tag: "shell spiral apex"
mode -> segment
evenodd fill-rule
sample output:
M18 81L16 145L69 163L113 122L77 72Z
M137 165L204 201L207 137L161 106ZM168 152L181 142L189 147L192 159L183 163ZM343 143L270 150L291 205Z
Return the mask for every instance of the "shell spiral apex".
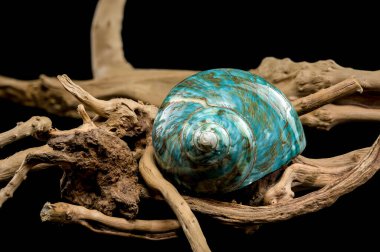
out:
M163 102L154 123L152 134L156 160L161 169L173 179L175 183L193 192L210 194L230 192L244 187L287 164L293 158L302 152L306 145L303 129L296 112L285 96L276 88L260 77L245 71L234 69L214 69L200 72L184 80L173 88Z

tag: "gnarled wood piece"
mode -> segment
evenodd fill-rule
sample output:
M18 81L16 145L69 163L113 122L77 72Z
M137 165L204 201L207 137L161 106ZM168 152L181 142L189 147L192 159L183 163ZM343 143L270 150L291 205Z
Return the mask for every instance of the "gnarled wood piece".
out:
M295 100L292 103L299 116L300 116L316 109L326 104L330 103L339 98L344 97L357 92L364 92L360 84L357 80L353 79L347 79L333 86L321 90L317 92Z
M298 198L274 205L255 207L237 204L190 197L185 197L186 201L195 212L199 212L216 219L226 224L233 225L259 224L286 220L296 216L302 215L307 213L314 212L331 205L341 196L350 192L370 179L380 168L380 136L374 144L357 164L351 170L335 180L334 183L325 186L321 189Z
M49 118L45 117L34 116L25 122L19 122L16 127L6 132L0 133L0 149L6 145L21 139L28 136L33 136L37 138L41 137L43 134L47 135L47 133L52 127L52 123Z
M150 103L159 106L171 87L195 72L191 71L175 70L137 70L130 71L124 76L119 76L114 78L90 80L86 81L76 81L80 86L95 97L106 99L114 97L125 97ZM6 98L23 105L38 107L44 109L50 113L64 116L77 117L76 108L79 102L62 89L58 81L54 78L43 76L40 79L32 81L23 81L0 76L0 97ZM330 107L325 108L319 112L314 113L327 114L333 114L338 118L349 118L348 121L355 120L380 120L378 116L379 110L377 102L377 95L371 95L372 99L365 99L355 96L342 99L336 101L337 104L352 104L356 107L362 107L359 114L350 110L345 110L344 114L342 109L329 111ZM320 126L327 120L320 116L320 120L313 120L311 119L303 121L307 126L328 129L344 121L342 120L335 120L327 126ZM300 93L294 91L289 87L291 91L285 93L289 99L294 100L317 91L323 87L320 87ZM362 81L364 90L369 86L367 82ZM286 85L277 85L283 92ZM315 114L308 117L313 118ZM366 98L369 95L364 94Z
M346 79L353 78L357 79L361 84L365 92L371 91L380 92L380 71L366 71L343 67L339 65L332 60L323 60L311 63L307 62L293 62L290 58L278 59L271 57L266 57L257 69L252 69L251 72L260 75L279 88L290 98L293 99L305 96L316 92L319 90L329 87Z
M141 146L145 146L149 141L149 129L155 114L145 110L146 106L136 102L117 99L108 102L89 96L88 91L99 97L123 96L159 104L172 86L194 72L190 71L164 70L136 70L129 67L123 56L120 32L123 0L103 1L99 4L93 26L93 40L102 39L93 43L94 62L93 67L97 79L83 82L80 88L64 75L60 79L64 87L80 101L93 109L100 116L93 122L80 106L79 111L84 121L84 127L64 132L51 131L49 143L56 151L32 155L34 162L49 162L61 164L65 171L89 170L78 176L74 172L63 179L63 186L75 184L79 187L92 179L87 173L92 168L101 170L103 165L107 171L116 171L118 167L113 160L107 160L111 154L104 158L102 154L114 151L104 139L119 141L119 137L133 135L136 130L146 133L145 139ZM290 175L285 172L283 179L279 183L280 190L290 188L295 185L325 186L319 190L296 199L290 199L274 206L252 207L223 202L185 197L190 207L194 210L210 216L225 223L242 226L282 220L317 210L330 205L339 197L365 182L379 169L380 154L379 139L355 166L342 165L337 171L331 166L323 166L324 161L315 161L300 157L295 160L300 169L291 169ZM330 87L343 80L353 77L357 78L367 92L379 93L379 72L371 72L342 68L331 61L312 63L298 63L290 62L273 68L274 62L264 61L258 70L251 70L265 76L264 70L277 69L274 75L268 74L267 80L274 82L292 100L316 92L321 89ZM38 106L58 114L71 115L78 102L63 90L55 79L42 76L40 80L32 81L20 81L0 76L0 97L6 95L25 104ZM182 223L196 231L188 236L192 245L199 244L200 250L208 250L207 244L190 211L184 212L187 208L182 198L167 184L161 185L152 179L149 183L164 192L164 196L174 208ZM101 206L128 202L127 206L131 205L125 194L120 194L120 190L131 183L113 181L106 186L104 202L87 206L111 213ZM33 163L27 158L26 163L6 188L11 190L2 191L2 199L6 199L20 182ZM112 234L122 234L118 231L100 228L85 220L78 220L79 223L96 232ZM313 183L308 172L304 177L302 171L306 166L320 176ZM299 111L308 111L310 100L304 99L305 106L299 106ZM151 154L146 168L155 168L153 158ZM137 151L127 156L137 160L141 156ZM377 102L373 102L361 107L366 111ZM116 41L107 49L107 39ZM168 237L174 234L169 231L160 237ZM72 199L91 197L90 193ZM75 180L85 173L86 180ZM378 120L377 114L375 110L371 118ZM359 114L350 112L353 118L358 118ZM361 105L360 99L355 99L356 105ZM113 24L111 29L107 29L107 23ZM76 186L72 192L80 192ZM72 179L70 184L64 182L68 179ZM115 177L121 177L117 170ZM177 206L183 202L186 207ZM101 37L109 33L109 38ZM101 121L101 117L105 117L106 122ZM78 202L85 205L89 202ZM134 214L133 210L126 214ZM200 236L201 240L193 239ZM107 53L113 57L107 58ZM270 67L264 67L269 62ZM124 125L130 125L124 130ZM110 124L113 119L116 123ZM125 120L120 120L125 115ZM294 181L295 176L299 181ZM107 90L107 86L113 87ZM72 166L70 170L67 165Z
M172 209L177 217L181 225L184 232L188 239L193 251L211 251L207 243L200 226L196 218L189 207L186 202L173 185L164 178L155 164L154 157L154 151L152 146L148 146L145 151L145 152L140 161L139 165L139 169L141 174L145 181L148 186L160 192Z
M270 188L266 192L264 198L264 204L275 204L293 199L294 197L293 187L298 187L311 189L320 188L333 183L337 179L355 167L361 159L369 150L369 148L365 148L357 150L338 156L329 158L313 159L300 156L296 157L293 161L293 164L286 169L279 180Z
M60 165L58 164L69 163L74 161L67 156L61 153L52 150L52 151L40 153L29 153L21 164L19 168L16 172L13 177L8 183L5 187L0 190L0 208L6 200L13 197L13 195L16 190L27 177L28 172L32 169L32 167L38 164L47 163L51 163L52 160L54 164Z
M107 101L98 99L94 97L72 81L67 75L58 76L59 80L66 90L88 107L95 112L98 116L94 118L94 123L100 128L115 135L120 138L127 137L133 138L133 143L131 140L129 143L136 159L141 156L143 151L148 144L151 143L151 130L153 123L153 121L158 111L157 107L151 105L147 105L131 100L132 99L120 98L112 99Z
M121 33L123 10L126 0L118 0L110 1L100 0L93 19L91 44L92 50L92 66L95 79L86 81L78 81L82 88L97 98L107 99L117 97L125 97L159 106L171 88L185 78L195 73L195 71L177 70L133 69L125 59L123 50ZM300 98L336 84L346 79L355 78L361 83L366 92L371 91L378 95L380 88L380 71L364 71L341 67L331 60L312 63L304 62L293 62L289 59L277 59L269 57L264 59L257 69L252 69L251 72L262 76L282 90L291 101ZM23 81L0 76L0 97L6 98L21 104L38 107L54 114L68 116L77 116L74 111L77 106L78 102L62 90L55 79L41 75L39 80ZM335 103L354 104L370 109L378 109L377 103L368 102L355 98L346 98ZM349 113L349 118L356 120L366 120L379 111L368 111L369 115L360 116L356 113L347 112L342 116L339 110L332 112L337 113L337 117L342 117ZM328 126L320 126L320 121L311 119L304 122L309 126L327 129L342 121L338 120ZM364 115L368 112L363 109ZM375 120L380 120L376 115Z
M120 236L140 238L152 240L157 240L168 239L177 237L176 233L180 226L177 220L168 219L164 220L141 220L137 219L133 220L128 220L121 218L108 216L96 210L91 210L84 207L61 202L52 204L48 202L43 207L40 214L42 221L54 222L64 224L72 224L74 223L82 225L91 230L99 233L116 235Z
M300 119L303 125L323 130L329 130L335 126L342 123L358 121L380 121L380 109L365 108L360 106L348 105L342 105L328 104L318 109L300 117Z
M11 197L14 191L21 183L25 178L28 171L36 164L55 164L60 166L64 171L64 176L61 182L61 186L62 196L74 203L97 209L108 215L112 215L116 210L128 218L132 218L138 213L138 205L141 187L138 183L136 155L129 149L128 145L112 132L97 127L84 110L83 104L78 107L78 112L82 118L84 123L78 128L64 131L54 130L50 130L48 144L51 147L45 152L32 151L27 154L24 162L9 183L0 193L0 203ZM144 140L148 137L149 133L141 135ZM147 129L138 129L139 134ZM127 131L132 134L133 128ZM13 162L6 162L10 166ZM17 162L14 157L11 161ZM147 125L148 130L152 126ZM71 87L76 87L74 83ZM47 149L41 148L39 151ZM17 158L23 157L18 155ZM92 99L90 95L88 98Z
M42 145L44 146L30 148L25 150L20 151L7 158L0 160L0 182L2 181L6 181L12 178L17 170L25 159L27 155L32 154L43 153L51 151L51 147L47 145ZM39 170L48 168L52 166L53 165L47 164L39 164L41 165L36 165L32 167L32 170Z

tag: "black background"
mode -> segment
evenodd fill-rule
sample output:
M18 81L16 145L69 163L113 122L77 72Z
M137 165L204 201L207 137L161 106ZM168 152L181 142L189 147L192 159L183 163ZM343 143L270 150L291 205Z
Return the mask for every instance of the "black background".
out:
M202 70L219 67L231 67L247 69L256 67L265 56L288 57L296 61L314 61L324 59L333 59L342 66L371 70L380 69L380 39L377 33L379 24L374 6L345 4L334 8L327 3L291 5L287 2L279 5L273 1L247 4L251 1L178 1L174 2L131 0L127 3L123 34L126 58L137 68L162 68ZM34 79L43 73L51 76L66 73L74 79L91 79L90 52L90 27L96 1L35 1L0 1L0 74L21 79ZM373 179L350 194L339 199L337 203L328 209L280 223L263 226L255 235L249 236L227 228L216 228L207 222L201 221L210 245L216 251L276 249L291 249L300 251L311 248L318 249L338 248L347 249L356 246L366 249L378 245L377 229L380 224L378 198L380 178L377 174ZM148 251L154 249L160 251L190 251L185 237L176 240L156 242L96 235L80 227L40 223L39 212L45 201L55 202L59 200L59 171L45 171L32 174L0 211L0 250L9 245L26 246L32 250L73 249L104 250ZM329 132L320 132L313 129L305 128L308 144L304 154L310 157L328 157L371 145L379 133L379 123L361 123L342 124ZM42 111L17 105L0 100L0 130L4 131L13 127L19 121L24 121L33 115L47 115L52 119L55 126L62 129L79 125L79 121L48 115ZM19 149L40 144L28 139L1 149L0 155L2 159Z

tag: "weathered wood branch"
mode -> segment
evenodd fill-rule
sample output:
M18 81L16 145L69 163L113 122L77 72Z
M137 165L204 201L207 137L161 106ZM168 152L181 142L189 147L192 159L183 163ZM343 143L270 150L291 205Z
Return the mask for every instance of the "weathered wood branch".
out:
M274 205L255 207L213 200L202 199L189 197L185 197L187 203L189 204L193 211L198 212L216 219L226 224L233 225L259 224L286 220L290 218L308 213L314 212L331 205L340 197L350 192L370 179L380 168L380 136L374 144L363 157L357 165L348 172L335 180L334 183L325 186L319 190L298 198Z
M342 155L337 156L328 158L320 158L316 159L312 158L308 158L300 155L298 156L294 159L294 163L299 163L308 165L319 166L328 168L333 169L337 167L341 167L346 166L348 170L356 166L358 162L362 159L365 154L367 154L370 149L369 147L366 148L358 149L347 153Z
M16 127L8 131L1 133L0 134L0 149L6 145L19 140L28 136L33 136L37 138L43 134L45 134L50 130L52 126L52 122L49 118L45 117L34 116L27 121L25 122L19 122Z
M31 169L32 165L27 163L24 161L16 172L16 173L6 187L2 188L0 191L0 209L4 203L4 202L10 198L12 198L15 191L21 184L26 178L26 175L30 169Z
M82 88L97 98L106 99L120 97L141 101L159 106L164 98L172 87L196 71L177 70L133 69L124 56L121 31L123 16L123 11L126 0L116 0L110 1L100 0L95 12L91 30L92 66L95 79L84 81L78 81ZM360 82L365 92L374 92L377 97L380 90L380 71L364 71L341 67L332 60L320 61L312 63L304 62L294 62L289 59L277 59L269 57L264 59L258 68L250 71L263 77L281 89L290 100L294 100L316 92L320 90L334 85L346 79L355 78ZM38 107L54 114L66 116L77 116L75 110L79 102L63 91L56 79L41 75L39 80L23 81L0 76L0 98L5 98L24 105ZM368 109L379 109L376 98L369 102L355 96L336 101L337 104L347 104L364 107ZM338 120L329 126L320 127L319 122L315 120L308 120L307 125L312 127L327 128L344 121ZM353 113L348 116L354 120L367 120L367 117ZM343 117L338 109L336 117ZM375 120L380 120L376 115Z
M269 204L273 205L282 202L288 201L294 198L295 194L292 188L295 185L307 188L309 189L314 188L320 188L333 183L337 179L344 174L349 171L351 167L347 166L337 167L333 169L327 167L323 167L304 164L296 163L289 166L284 172L280 180L272 187L267 191L264 197L264 202L267 206Z
M150 187L160 192L172 209L177 217L181 225L184 232L188 239L193 251L211 251L207 243L200 226L196 218L189 207L186 202L174 186L163 177L158 169L155 164L154 157L154 151L152 146L148 146L145 151L145 152L140 161L139 168L140 172L146 183Z
M157 107L150 105L145 105L130 99L123 98L107 100L108 101L95 98L93 95L83 89L78 85L73 82L67 75L58 76L58 78L65 89L79 101L83 104L87 106L93 111L97 114L103 117L108 118L116 114L122 114L125 116L132 116L136 121L137 117L135 111L142 111L148 115L150 120L154 120L157 113Z
M146 147L151 143L150 135L157 108L172 87L196 71L173 70L135 69L125 60L121 35L123 10L126 0L99 0L92 26L92 63L94 79L75 83L64 75L57 79L44 76L32 81L22 81L6 77L0 77L0 98L6 98L25 105L39 107L55 114L70 116L77 115L76 107L84 125L65 131L51 130L51 122L47 119L42 120L33 119L7 132L0 134L0 147L25 136L49 132L48 145L22 151L0 162L0 180L12 178L8 185L0 191L0 207L13 193L25 178L30 169L50 165L60 165L65 174L61 181L62 196L82 207L64 203L46 204L41 213L42 220L64 223L77 223L97 233L149 239L166 239L175 237L180 224L194 251L210 251L199 224L192 210L215 219L223 223L244 228L271 222L284 220L321 209L332 204L340 197L366 182L380 167L380 137L372 147L326 159L310 159L300 156L285 171L280 180L259 184L259 192L265 195L265 202L271 205L255 207L213 200L182 197L174 187L162 177L155 164L152 147L148 147L140 162L140 172L147 185L161 192L164 198L172 208L179 221L171 220L134 221L108 216L116 212L128 218L135 218L142 189L137 177L137 163ZM380 90L380 71L371 72L344 68L331 61L321 61L313 63L302 62L296 63L288 59L280 60L266 57L258 68L250 71L262 76L279 87L291 101L300 115L310 112L300 118L305 125L327 130L339 123L358 120L380 120L379 94ZM295 199L293 189L302 186L321 189ZM79 101L92 110L95 114L88 115ZM331 102L336 102L313 111L318 107ZM129 138L129 146L123 141L123 137ZM353 93L364 91L363 97ZM133 100L146 102L154 105L147 105Z
M303 115L316 109L326 104L331 103L335 100L352 94L358 92L364 92L360 84L357 80L353 79L347 79L333 86L317 91L317 92L295 100L292 103L299 116Z
M105 99L116 97L124 97L136 100L140 100L158 106L172 87L185 78L194 73L194 71L172 70L143 70L137 69L130 71L123 76L118 76L114 78L89 80L87 81L76 81L80 86L95 97ZM20 104L42 108L51 113L63 116L77 117L76 108L79 102L62 89L58 81L54 78L42 76L40 79L32 81L21 81L6 77L0 77L0 97L4 97ZM341 104L351 104L362 109L360 116L356 113L351 113L349 109L343 115L341 110L330 112L335 114L339 117L349 116L350 120L367 120L366 111L369 113L370 120L380 120L378 116L372 117L374 113L378 113L379 107L377 103L377 95L372 95L373 99L364 99L357 96L349 96L341 100L338 100L334 103ZM332 85L322 85L304 92L296 92L291 88L287 92L286 85L276 85L292 100L302 97ZM360 81L360 79L366 79L362 75L359 80L365 91L373 85L368 85L368 81ZM319 128L319 122L310 121L306 123L309 126ZM331 124L330 128L344 121L336 120L336 123ZM289 83L292 86L295 82ZM373 88L368 90L377 90ZM369 95L364 94L366 98ZM328 106L325 110L329 110Z
M42 145L44 146L35 147L20 151L7 158L0 160L0 182L2 181L6 181L12 178L17 170L25 159L27 155L32 154L43 153L51 151L51 147L47 145ZM33 170L39 170L48 168L52 166L53 165L47 164L42 164L32 167Z
M380 109L365 108L360 106L348 105L342 105L328 104L318 109L300 117L302 124L310 127L314 127L318 129L325 130L329 130L335 126L342 123L358 121L380 121Z
M141 220L137 219L133 220L127 220L123 218L113 217L108 216L96 210L91 210L84 207L61 202L52 204L48 202L43 206L40 214L42 221L54 222L64 224L72 224L74 223L83 225L93 231L100 233L122 236L148 239L153 240L159 240L177 237L176 231L181 227L177 220L168 219L164 220Z
M132 67L126 60L124 56L123 43L121 35L122 27L122 22L124 14L124 7L127 0L112 0L112 4L109 4L110 0L99 0L97 5L92 24L91 31L92 70L95 79L99 78L103 78L111 76L113 77L121 75L125 75L126 72L132 69Z
M45 152L40 153L38 152L32 152L27 155L25 159L17 170L12 178L5 187L0 190L0 209L4 202L13 197L13 194L26 178L28 173L35 165L48 163L49 164L55 164L57 165L75 162L69 157L56 151L52 150Z
M340 105L352 105L370 109L380 109L380 92L369 92L365 93L359 94L354 94L348 97L342 98L334 102L335 104Z
M121 76L110 77L103 79L99 79L80 81L75 81L85 90L90 93L95 97L101 99L106 99L122 97L144 102L159 106L172 87L187 77L197 72L196 71L184 70L146 69L136 69L128 72ZM51 113L64 116L77 117L75 110L79 102L62 88L58 80L54 77L48 77L42 74L39 79L28 81L0 76L0 98L7 99L22 105L41 108Z
M343 67L339 65L332 60L323 60L311 63L307 62L293 62L290 58L278 59L272 57L268 57L263 60L258 68L251 70L254 73L260 75L279 88L291 99L295 99L310 94L314 93L319 90L329 87L346 79L354 78L358 80L362 86L365 92L371 91L376 92L380 92L380 71L366 71Z

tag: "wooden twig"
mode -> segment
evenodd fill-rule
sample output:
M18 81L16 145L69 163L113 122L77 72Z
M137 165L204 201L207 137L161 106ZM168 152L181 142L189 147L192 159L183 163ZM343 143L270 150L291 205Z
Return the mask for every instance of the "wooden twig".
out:
M109 102L98 99L94 97L77 85L66 75L58 75L57 77L60 82L66 90L76 98L83 104L87 106L93 110L93 111L102 116L107 117L108 113L106 112Z
M320 188L324 186L328 185L332 183L338 178L350 170L350 166L337 167L334 169L323 167L296 163L289 166L284 172L280 180L265 193L264 199L264 203L272 205L291 200L294 198L294 193L292 189L293 186L300 186L308 188Z
M286 220L296 216L302 215L307 213L314 212L331 205L341 196L350 192L370 179L380 168L380 136L357 165L348 172L338 178L332 183L319 190L295 199L274 205L255 207L213 200L202 199L190 197L185 197L186 201L193 211L199 212L205 215L209 216L229 225L242 225L267 223Z
M32 152L27 155L21 164L19 168L15 173L13 177L4 188L0 190L0 208L6 200L13 197L13 195L16 190L22 183L27 177L28 172L35 166L39 164L53 164L57 165L64 164L70 164L74 160L64 154L60 153L56 151L52 150L53 151L36 152Z
M333 86L321 90L317 92L296 100L292 102L293 105L299 116L300 116L316 109L326 104L331 103L335 100L352 94L358 92L362 93L363 89L357 80L353 79L347 79Z
M170 219L162 220L128 220L121 218L108 216L96 210L91 210L84 207L61 202L52 204L47 202L42 209L40 214L42 222L43 221L55 222L65 224L77 223L86 226L86 227L101 233L115 234L125 236L129 236L141 238L164 239L173 238L173 235L176 236L176 231L181 227L177 220ZM132 232L142 233L139 235ZM98 225L100 227L94 227Z
M359 81L365 92L368 91L380 92L380 71L365 71L342 67L332 60L322 60L315 62L293 62L290 58L279 59L272 57L268 57L263 59L258 68L251 70L252 72L261 76L280 89L292 100L317 92L319 90L329 87L347 79L354 78Z
M158 233L153 233L137 234L125 231L121 231L109 230L103 227L104 228L95 227L88 222L82 220L77 223L85 227L91 231L95 233L107 235L118 236L132 238L137 238L141 239L158 241L160 240L164 240L176 238L178 237L177 233L173 231Z
M24 161L11 180L4 188L0 190L0 209L7 199L12 198L15 191L21 184L26 178L26 176L29 171L33 166L33 165L28 163Z
M123 97L141 101L159 106L172 87L185 78L197 72L196 71L178 70L133 69L125 59L122 44L122 38L120 34L122 25L123 8L126 0L116 0L112 1L100 0L95 13L92 28L92 64L95 80L78 81L82 88L97 98L107 99L117 97ZM380 71L364 71L341 67L332 60L320 61L312 63L304 62L294 62L289 59L277 59L269 57L264 59L258 68L250 71L263 77L283 91L291 101L314 93L322 89L327 88L349 78L354 78L358 80L365 91L371 91L377 94L380 92ZM62 90L56 79L41 75L39 80L23 81L0 76L0 96L24 105L39 107L53 114L77 117L76 109L78 102ZM308 120L306 125L323 129L328 127L320 125L320 120ZM354 102L359 107L362 103L365 108L374 109L373 105L356 98ZM351 114L352 120L360 120L364 117L357 114ZM350 98L345 97L343 102L350 105ZM335 123L330 123L331 128ZM368 112L372 114L373 110Z
M19 80L12 78L0 76L0 97L4 98L21 105L41 108L50 113L62 116L77 117L76 108L79 103L75 98L64 90L58 80L54 77L48 77L44 75L40 75L40 78L35 80Z
M49 118L45 117L34 116L27 121L18 123L16 127L8 131L1 133L0 134L0 149L6 145L21 139L28 136L33 136L38 138L39 134L46 133L51 129L52 125L51 121Z
M15 174L15 173L25 159L28 154L34 154L48 152L52 150L48 145L42 145L44 146L35 147L20 151L5 159L0 160L0 182L2 181L6 181L12 178ZM39 170L48 168L54 166L50 164L39 164L41 165L37 165L32 168L34 170Z
M380 109L374 109L351 105L342 105L328 104L318 109L300 117L300 119L303 125L323 130L329 130L335 126L342 123L358 121L380 121Z
M366 148L358 149L347 153L342 155L337 156L328 158L320 158L316 159L312 158L308 158L300 155L295 158L293 162L296 163L305 164L315 166L319 166L334 169L338 167L343 167L345 165L346 169L350 169L356 166L361 159L367 154L370 149L369 147Z
M74 81L80 86L95 97L101 99L108 99L118 97L122 97L145 102L158 106L160 105L172 87L187 77L197 72L195 71L186 70L142 69L138 69L128 72L123 76L118 76L113 78L99 79L80 81ZM50 113L62 116L77 117L76 108L79 102L63 89L59 81L54 77L48 77L42 74L39 79L27 81L1 76L0 77L0 98L4 98L22 105L40 108Z
M190 208L186 202L174 186L165 179L163 177L158 169L155 164L153 146L148 146L145 152L140 161L139 165L139 169L141 174L145 181L148 186L160 192L168 203L176 215L180 223L185 234L188 239L193 251L211 251L207 243L200 226L196 218L192 212Z
M83 81L76 81L82 89L98 98L125 97L150 103L159 106L166 95L174 85L190 75L195 73L194 71L172 70L141 70L137 69L127 73L123 76L112 78ZM64 116L77 117L76 108L79 102L61 88L59 82L54 78L41 76L41 79L32 81L21 81L6 77L0 77L0 97L4 97L22 105L38 107L44 109L53 114ZM298 90L295 85L299 82L290 82L289 86L281 85L288 82L278 82L278 87L292 100L296 99L333 85L334 84L318 86L318 84L308 83L316 89L309 88L304 92L293 91L293 89ZM374 103L369 103L360 99L354 98L351 102L350 97L343 98L342 103L347 104L352 104L363 108L359 116L357 113L350 115L351 120L361 120L366 117L366 113L372 114L378 110L371 111L368 109L378 109L376 101L379 99L374 99ZM315 120L303 121L309 126L323 129L327 127L320 127L320 122ZM360 81L365 91L369 86L368 81ZM341 110L330 112L338 117L346 116L341 114ZM372 75L368 72L358 80L365 79L366 75ZM328 114L330 108L324 109ZM337 124L332 123L331 127ZM340 103L340 99L335 102ZM379 120L376 115L375 120ZM336 123L341 122L336 119ZM375 88L378 84L374 83ZM44 92L40 92L43 88ZM285 88L289 87L289 90Z
M82 103L87 106L99 115L103 117L108 118L113 114L117 114L121 113L125 116L133 117L136 121L137 116L135 113L136 109L145 112L149 117L149 119L153 120L157 113L157 109L155 106L145 105L130 99L112 99L107 101L95 98L95 97L76 84L66 75L59 75L58 78L61 83L65 89Z
M91 127L96 127L95 125L88 114L87 113L83 105L81 104L79 105L78 106L77 111L81 118L82 118L83 124L84 125L89 125Z
M348 97L342 98L334 102L334 104L339 105L351 105L369 109L380 109L380 92L368 92L370 93L354 94Z

